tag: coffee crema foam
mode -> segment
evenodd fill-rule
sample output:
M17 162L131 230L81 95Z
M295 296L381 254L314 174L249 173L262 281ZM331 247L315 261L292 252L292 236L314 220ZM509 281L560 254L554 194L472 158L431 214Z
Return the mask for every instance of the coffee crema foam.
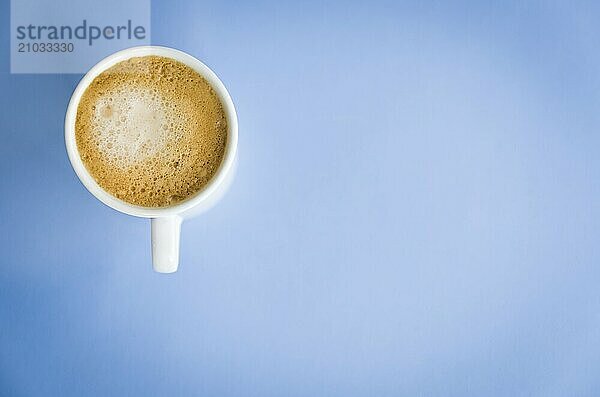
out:
M129 203L146 207L166 207L182 201L201 190L210 180L220 166L225 150L227 138L227 124L223 106L209 83L190 67L170 58L155 56L145 56L122 61L98 75L83 94L78 107L75 126L77 146L84 165L100 186L114 196Z

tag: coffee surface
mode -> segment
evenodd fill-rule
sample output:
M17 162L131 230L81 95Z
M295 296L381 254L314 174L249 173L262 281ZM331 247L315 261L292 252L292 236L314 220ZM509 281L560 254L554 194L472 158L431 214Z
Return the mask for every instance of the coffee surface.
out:
M147 207L164 207L176 204L200 191L211 179L219 167L223 158L227 139L227 124L223 105L208 82L190 67L172 59L158 56L146 56L125 60L111 67L97 76L83 94L78 107L75 127L77 147L84 165L101 187L114 196L131 204Z

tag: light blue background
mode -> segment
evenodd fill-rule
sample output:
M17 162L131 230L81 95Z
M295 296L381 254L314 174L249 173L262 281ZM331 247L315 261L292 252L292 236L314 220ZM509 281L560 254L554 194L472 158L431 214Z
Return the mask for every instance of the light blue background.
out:
M8 396L117 396L121 395L286 396L591 396L600 395L600 157L600 9L592 3L516 2L401 3L310 2L154 2L152 9L152 37L155 44L169 45L191 52L212 67L227 85L240 113L239 172L230 192L212 212L183 224L180 272L167 276L151 272L148 222L118 214L99 203L81 186L69 165L63 144L63 116L70 95L80 76L9 75L8 24L2 26L0 177L1 260L0 277L0 394ZM0 13L8 19L8 5L4 1Z

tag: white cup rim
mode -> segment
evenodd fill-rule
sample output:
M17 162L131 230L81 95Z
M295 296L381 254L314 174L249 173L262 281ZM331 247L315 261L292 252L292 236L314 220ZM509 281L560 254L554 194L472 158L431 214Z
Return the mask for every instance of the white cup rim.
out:
M224 85L213 71L198 59L182 51L173 48L160 46L138 46L125 49L108 56L100 61L87 72L80 81L72 95L67 110L65 118L65 142L69 159L77 175L88 191L106 205L116 210L130 215L147 218L151 218L178 215L209 201L208 198L217 192L219 188L225 181L228 173L232 171L236 156L238 135L238 126L236 110L229 94ZM228 129L227 142L223 159L219 168L207 185L200 191L191 197L173 206L152 208L133 205L117 198L101 188L95 180L89 173L80 157L75 138L75 125L77 110L81 97L89 85L100 73L119 62L133 57L155 55L171 58L181 62L192 68L207 80L218 96L224 108L227 120Z

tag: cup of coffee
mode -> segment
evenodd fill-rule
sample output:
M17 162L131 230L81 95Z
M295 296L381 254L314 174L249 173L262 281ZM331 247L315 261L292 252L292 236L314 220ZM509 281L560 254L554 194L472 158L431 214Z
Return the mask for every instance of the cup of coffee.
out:
M208 67L191 55L171 48L155 46L132 47L111 55L96 64L82 79L72 95L65 118L65 139L68 156L77 175L89 192L106 205L125 214L151 219L151 237L153 268L156 272L169 273L178 270L180 230L182 220L198 214L208 209L223 195L230 183L235 170L238 134L237 115L232 101L224 85Z

